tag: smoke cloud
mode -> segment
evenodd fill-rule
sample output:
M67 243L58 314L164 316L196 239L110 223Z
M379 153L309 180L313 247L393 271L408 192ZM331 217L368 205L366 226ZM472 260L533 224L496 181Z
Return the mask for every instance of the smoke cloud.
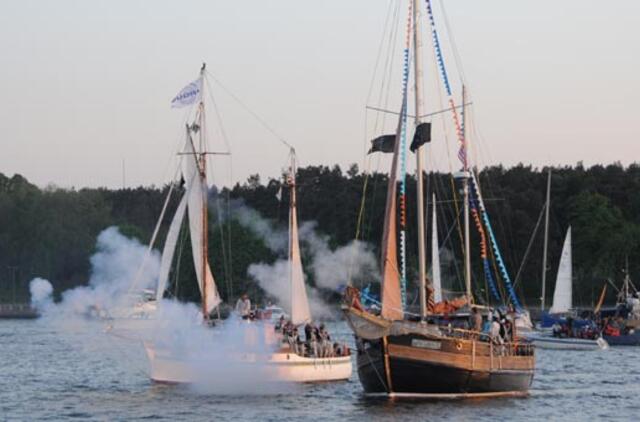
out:
M299 240L303 249L311 259L306 271L312 272L317 288L306 285L313 318L329 318L334 316L331 306L322 299L321 289L336 291L350 281L361 281L370 282L380 280L376 260L371 247L366 243L355 240L346 245L332 250L329 245L329 237L318 232L316 222L303 222L299 228ZM290 310L290 291L287 259L279 259L274 264L258 263L252 264L248 269L248 274L257 281L262 289L277 300L282 307ZM234 215L240 223L258 235L275 254L285 255L288 249L288 234L286 229L276 227L256 211L243 205L236 205Z
M49 306L46 310L49 314L62 315L69 317L76 316L96 316L101 317L114 316L121 310L133 305L142 289L153 287L158 277L160 262L159 252L155 251L148 252L148 248L135 239L122 235L117 227L109 227L98 235L96 245L96 253L90 258L91 266L90 278L87 286L82 286L63 292L61 303L54 306ZM41 278L36 278L29 283L33 301L41 299L46 296L48 286L52 292L51 283Z
M214 329L208 328L203 324L198 308L193 304L186 304L173 301L163 300L159 306L154 328L153 341L145 344L148 354L151 350L157 357L152 366L150 375L161 377L163 365L162 356L168 356L181 362L181 374L191 381L191 388L200 393L229 395L244 394L282 394L293 387L281 382L274 384L278 379L273 365L268 365L265 359L274 351L278 343L272 327L264 324L248 323L232 316Z
M41 278L35 278L30 282L29 287L31 298L31 303L33 307L34 307L42 312L49 308L49 307L53 305L53 301L52 296L53 292L53 288L51 284L48 280Z

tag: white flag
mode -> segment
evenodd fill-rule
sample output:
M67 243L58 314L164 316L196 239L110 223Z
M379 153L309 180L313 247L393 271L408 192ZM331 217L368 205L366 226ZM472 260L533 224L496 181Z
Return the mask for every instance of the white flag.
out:
M180 108L186 106L191 105L199 101L201 96L202 84L202 78L198 78L198 79L192 82L183 88L175 97L171 102L171 108Z

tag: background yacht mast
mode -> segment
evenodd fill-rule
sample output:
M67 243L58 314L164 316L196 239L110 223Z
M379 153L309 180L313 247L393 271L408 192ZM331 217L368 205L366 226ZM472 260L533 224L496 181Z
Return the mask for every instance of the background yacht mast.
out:
M542 279L541 300L541 311L544 311L545 307L546 285L547 263L548 236L549 228L549 220L550 198L551 176L551 169L550 167L548 173L547 186L545 208L545 231L543 249Z

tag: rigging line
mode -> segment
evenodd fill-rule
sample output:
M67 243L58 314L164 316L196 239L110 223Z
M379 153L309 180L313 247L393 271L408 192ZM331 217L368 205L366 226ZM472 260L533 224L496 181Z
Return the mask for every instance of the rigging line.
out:
M458 204L457 193L455 186L455 181L453 175L452 161L450 151L449 133L445 121L442 117L440 120L445 142L445 149L449 171L448 177L450 184L453 206L445 207L449 212L449 216L453 222L452 228L453 227L457 228L461 248L462 256L464 256L464 243L460 220L461 210ZM459 286L464 291L464 281L461 275L460 269L454 254L453 264L456 274ZM439 106L444 107L444 102L442 96L442 85L436 84L436 89L438 94ZM438 176L437 180L441 185L442 192L445 192L444 184ZM436 63L432 62L434 73L437 73L438 69ZM455 248L452 240L450 240L451 249L454 250ZM444 213L443 209L440 213Z
M444 6L444 2L441 0L439 2L446 30L446 35L448 36L451 46L454 58L455 63L459 73L459 75L463 84L466 85L466 79L462 63L461 56L457 47L457 44L455 40L454 33L451 29L451 27L446 10Z
M392 10L392 6L397 2L389 2L389 4L382 33L382 37L380 41L376 58L374 66L374 72L370 84L367 96L367 104L370 99L373 92L373 88L382 52L384 46L384 42L386 38L388 26L390 22Z
M223 122L219 108L215 99L212 92L212 88L207 91L211 102L218 121L219 126L218 126L220 133L222 139L226 147L228 152L231 153L231 149L226 132L223 125ZM208 75L205 73L205 79L210 87L212 87L212 85L208 79Z
M400 9L400 2L397 2L397 6L395 10L393 22L394 26L389 38L386 67L382 84L381 85L379 96L379 101L382 101L383 93L386 88L386 93L384 93L384 99L383 103L384 107L387 107L389 103L389 98L391 90L391 82L393 71L395 67L395 54L397 46L397 41L400 25L400 17L399 13ZM386 121L386 116L381 116L381 128L383 131Z
M166 211L175 185L172 181L169 188L169 191L166 198L158 220L155 227L149 244L140 266L127 292L130 293L136 288L138 284L148 260L150 256L163 220ZM180 167L178 166L174 175L174 180L176 177Z
M265 129L273 135L274 137L288 148L294 150L296 149L282 137L273 129L267 124L265 120L252 110L243 102L215 77L212 73L205 69L205 74L208 75L233 99L248 113L258 121L263 127Z
M542 208L538 219L526 249L519 269L514 280L514 289L519 284L520 278L521 273L524 267L530 251L536 236L546 208L546 202Z

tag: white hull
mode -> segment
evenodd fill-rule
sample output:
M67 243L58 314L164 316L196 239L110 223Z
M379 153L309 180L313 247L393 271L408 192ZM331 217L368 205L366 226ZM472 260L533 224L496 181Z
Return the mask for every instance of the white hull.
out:
M561 338L550 336L533 334L526 337L532 340L536 347L543 349L562 350L605 350L609 348L608 343L601 337L595 340L572 338Z
M266 382L316 382L346 380L352 375L352 365L350 356L323 358L307 358L292 353L278 352L267 355L253 354L244 354L238 357L233 363L227 364L222 368L207 370L216 365L207 365L207 359L186 361L179 358L175 358L161 351L155 350L151 343L145 343L145 349L150 362L150 376L153 381L162 383L183 384L191 384L204 383L221 376L245 376L249 374Z

